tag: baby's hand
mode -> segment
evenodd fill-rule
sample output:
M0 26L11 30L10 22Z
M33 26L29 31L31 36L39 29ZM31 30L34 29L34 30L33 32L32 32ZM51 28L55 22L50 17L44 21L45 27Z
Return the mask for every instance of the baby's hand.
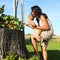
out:
M34 29L36 26L29 25L30 27L30 28Z
M32 27L34 27L34 28L38 26L33 22L31 22Z

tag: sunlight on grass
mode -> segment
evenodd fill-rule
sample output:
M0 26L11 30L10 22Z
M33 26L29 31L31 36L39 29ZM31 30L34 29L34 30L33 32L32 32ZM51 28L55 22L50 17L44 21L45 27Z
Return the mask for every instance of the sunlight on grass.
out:
M60 50L60 43L56 42L49 42L48 45L47 49L50 50Z
M60 37L55 36L49 42L47 47L47 52L48 52L48 60L60 60ZM35 59L38 60L38 59L35 58L34 57L35 54L34 54L34 50L32 46L31 41L29 39L30 36L25 36L28 37L26 38L27 39L27 41L26 41L26 46L30 54L30 58L28 60L30 59L30 60L34 60ZM40 42L37 42L38 45L38 50L41 56L41 47L40 47ZM28 39L27 39L28 38ZM41 58L42 58L42 57Z

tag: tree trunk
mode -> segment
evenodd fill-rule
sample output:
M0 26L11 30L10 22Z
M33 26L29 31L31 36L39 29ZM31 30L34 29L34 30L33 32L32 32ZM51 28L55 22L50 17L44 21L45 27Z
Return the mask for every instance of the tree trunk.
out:
M17 17L17 12L18 4L18 0L13 0L13 12L15 20Z
M15 30L4 28L0 28L0 60L4 57L6 57L8 51L10 51L14 53L16 53L20 56L18 57L27 58L29 57L27 56L28 54L28 52L26 48L25 43L24 37L22 33L23 32L19 30Z

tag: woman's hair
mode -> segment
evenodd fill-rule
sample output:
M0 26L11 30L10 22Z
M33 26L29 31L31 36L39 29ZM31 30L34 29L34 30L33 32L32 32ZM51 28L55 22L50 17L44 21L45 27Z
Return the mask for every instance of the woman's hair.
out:
M40 7L36 5L32 7L31 8L32 12L36 13L35 14L36 20L39 26L40 24L39 23L39 19L38 20L37 16L40 17L42 14L45 18L46 19L49 17L44 13L42 13L42 11Z
M38 18L36 16L40 17L40 16L42 13L42 11L40 7L36 5L32 7L31 6L31 10L35 13L35 15L38 25L40 25L39 22Z
M35 14L35 16L41 17L40 16L42 12L41 8L39 6L35 5L36 6L31 7L31 9Z

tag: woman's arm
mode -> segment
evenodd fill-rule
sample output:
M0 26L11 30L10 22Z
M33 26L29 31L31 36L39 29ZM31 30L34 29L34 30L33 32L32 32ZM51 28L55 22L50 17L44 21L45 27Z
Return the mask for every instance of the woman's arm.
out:
M43 25L42 26L38 26L35 28L43 30L48 30L49 29L49 25L46 19L43 15L41 15L40 20L41 20Z

